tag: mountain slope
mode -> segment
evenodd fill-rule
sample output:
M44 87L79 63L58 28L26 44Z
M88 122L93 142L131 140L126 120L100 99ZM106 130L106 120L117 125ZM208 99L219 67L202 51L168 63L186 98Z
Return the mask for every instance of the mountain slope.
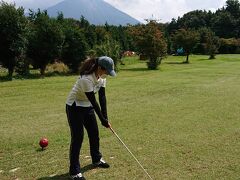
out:
M123 12L119 10L107 3L102 0L64 0L64 1L57 4L56 5L49 8L47 10L50 16L56 17L58 13L58 12L62 12L64 15L64 17L69 18L80 19L81 15L85 17L91 24L100 25L102 25L106 23L106 22L111 25L121 25L132 24L136 24L140 23L140 22Z

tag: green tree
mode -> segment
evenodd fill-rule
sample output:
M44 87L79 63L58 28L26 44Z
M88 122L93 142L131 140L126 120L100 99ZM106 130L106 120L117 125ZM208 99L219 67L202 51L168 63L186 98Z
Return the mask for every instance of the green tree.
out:
M227 0L226 3L226 11L230 13L233 17L238 18L240 17L240 4L239 0Z
M88 49L92 49L97 42L97 36L96 34L95 25L90 25L90 24L82 15L80 19L79 26L82 30L83 28L84 37L85 35L86 42L88 46Z
M133 38L131 36L128 32L127 30L128 28L127 26L123 26L119 25L120 26L111 26L110 31L108 32L110 32L113 39L119 42L122 53L124 51L130 50L133 51L135 51L135 49L132 42L133 42Z
M90 25L90 26L84 29L85 38L88 45L89 49L92 49L97 42L97 36L95 31L95 27L94 25Z
M189 63L189 56L192 51L194 46L196 45L199 40L199 34L198 32L193 30L179 29L179 30L175 32L172 36L172 41L176 49L181 48L183 48L186 54L186 59L185 63Z
M211 11L207 12L208 11L196 10L194 11L189 12L185 14L184 14L182 18L178 20L179 26L179 27L183 28L192 29L190 28L198 29L203 27L207 27L210 26L211 19L212 15Z
M215 56L218 51L218 50L220 46L220 41L219 37L215 36L215 33L209 29L205 29L204 35L205 45L205 50L209 56L209 59L215 59Z
M62 30L59 23L56 19L52 18L49 17L46 11L41 12L39 9L38 12L34 13L34 12L31 13L29 18L31 22L30 28L31 32L29 36L29 44L27 53L28 57L32 60L32 63L35 68L40 68L40 72L42 76L44 76L46 67L48 63L51 63L54 59L59 58L60 54L60 52L63 42L64 38Z
M217 37L213 31L209 28L203 27L205 28L201 28L198 30L200 37L199 42L197 44L194 48L193 54L194 53L208 54L210 56L209 59L215 59L215 56L217 52L218 54L218 50L221 44L220 41L219 37Z
M122 51L130 50L134 50L135 49L131 49L128 39L130 38L128 34L127 33L126 28L122 26L119 26L118 28L119 42L121 46Z
M146 25L142 25L134 26L130 29L130 32L133 38L137 48L139 52L143 54L149 58L149 60L147 63L148 69L152 69L153 70L158 68L158 67L161 63L162 59L166 56L167 50L167 45L162 32L161 31L157 22L152 20L150 20Z
M173 33L177 30L182 28L187 29L199 29L205 27L211 27L212 18L214 17L214 14L210 11L195 10L185 14L180 18L179 16L178 19L172 19L172 21L168 24L167 25L167 30L168 34L172 34Z
M99 45L96 45L94 49L96 53L96 56L107 56L111 57L114 61L116 71L117 69L118 71L118 63L120 59L120 44L109 36L106 36L104 41Z
M84 34L84 30L82 29L74 23L74 21L66 19L64 23L65 24L62 24L65 37L65 38L62 50L62 59L65 64L68 65L68 66L73 73L77 73L78 71L79 66L81 62L81 61L85 60L86 57L87 45Z
M234 36L231 37L240 38L240 27L239 29L240 25L240 4L239 0L227 0L226 3L226 12L229 12L233 18L234 27L233 30Z
M213 19L212 20L212 28L214 32L215 32L217 36L225 38L237 37L238 35L238 31L239 27L236 26L237 22L235 19L229 12L225 11L218 11L215 15Z
M99 45L103 42L105 41L106 37L108 34L103 26L96 26L95 30L96 34L96 38L97 38L96 44Z
M2 1L0 3L0 58L1 63L2 61L3 66L7 68L10 79L11 79L16 65L17 59L21 57L25 53L27 41L26 35L27 33L27 20L24 15L24 9L22 8L17 8L16 9L15 4L9 4Z
M178 17L178 19L172 19L172 21L168 24L167 29L167 34L171 34L175 31L182 28L185 29L195 29L197 30L206 27L206 28L210 28L216 35L222 38L234 38L232 37L239 38L240 36L240 30L239 26L240 22L240 4L239 0L227 0L225 6L219 9L215 12L198 10L192 11L185 14L181 17Z
M179 24L177 19L173 18L172 19L170 23L167 23L167 29L166 30L168 34L172 34L174 32L178 29L179 29ZM177 18L180 19L180 18L181 17Z

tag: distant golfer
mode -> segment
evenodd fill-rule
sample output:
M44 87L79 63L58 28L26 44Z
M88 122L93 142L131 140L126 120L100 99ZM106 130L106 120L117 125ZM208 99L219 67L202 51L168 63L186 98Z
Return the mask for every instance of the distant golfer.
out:
M84 131L83 127L85 127L87 131L89 139L91 156L93 165L97 167L109 168L109 164L108 164L103 160L102 155L99 150L99 132L95 114L94 110L98 116L100 120L102 125L108 128L111 126L108 121L106 100L105 91L106 83L106 79L107 75L116 76L114 69L114 63L112 59L106 56L101 57L88 59L84 61L80 68L80 75L72 89L67 99L66 104L66 110L68 122L70 127L71 135L70 158L70 167L69 172L72 179L77 180L83 180L85 179L81 173L80 167L79 156L80 151L83 140L84 135ZM98 92L99 96L100 107L98 104L95 97L95 93Z

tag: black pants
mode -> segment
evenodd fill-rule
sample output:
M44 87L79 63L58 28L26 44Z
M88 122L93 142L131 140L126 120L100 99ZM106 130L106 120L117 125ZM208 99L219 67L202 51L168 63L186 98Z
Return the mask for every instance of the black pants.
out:
M92 156L92 161L93 163L97 162L101 159L102 155L99 151L99 132L97 123L96 118L93 107L82 107L76 106L75 102L72 106L66 105L66 111L71 133L70 157L70 167L69 172L72 176L73 175L80 173L80 168L79 155L84 135L84 131L83 127L85 127L87 131L89 139L91 158Z

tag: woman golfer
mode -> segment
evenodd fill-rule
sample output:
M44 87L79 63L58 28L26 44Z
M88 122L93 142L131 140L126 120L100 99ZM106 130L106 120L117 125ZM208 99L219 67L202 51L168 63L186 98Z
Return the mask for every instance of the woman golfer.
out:
M108 164L103 160L102 155L99 150L99 134L98 127L94 111L98 116L102 125L108 128L112 125L108 122L105 91L106 83L106 79L107 75L116 76L114 69L114 63L111 57L104 56L97 58L93 58L85 60L80 68L80 75L72 89L67 99L66 104L66 110L68 122L70 127L71 135L70 158L70 167L69 172L72 179L76 179L85 180L80 171L79 155L81 147L83 141L84 131L83 127L85 127L87 131L89 140L90 148L90 152L92 160L93 165L97 167L109 168L109 164ZM100 107L95 98L95 93L99 92L99 99Z

